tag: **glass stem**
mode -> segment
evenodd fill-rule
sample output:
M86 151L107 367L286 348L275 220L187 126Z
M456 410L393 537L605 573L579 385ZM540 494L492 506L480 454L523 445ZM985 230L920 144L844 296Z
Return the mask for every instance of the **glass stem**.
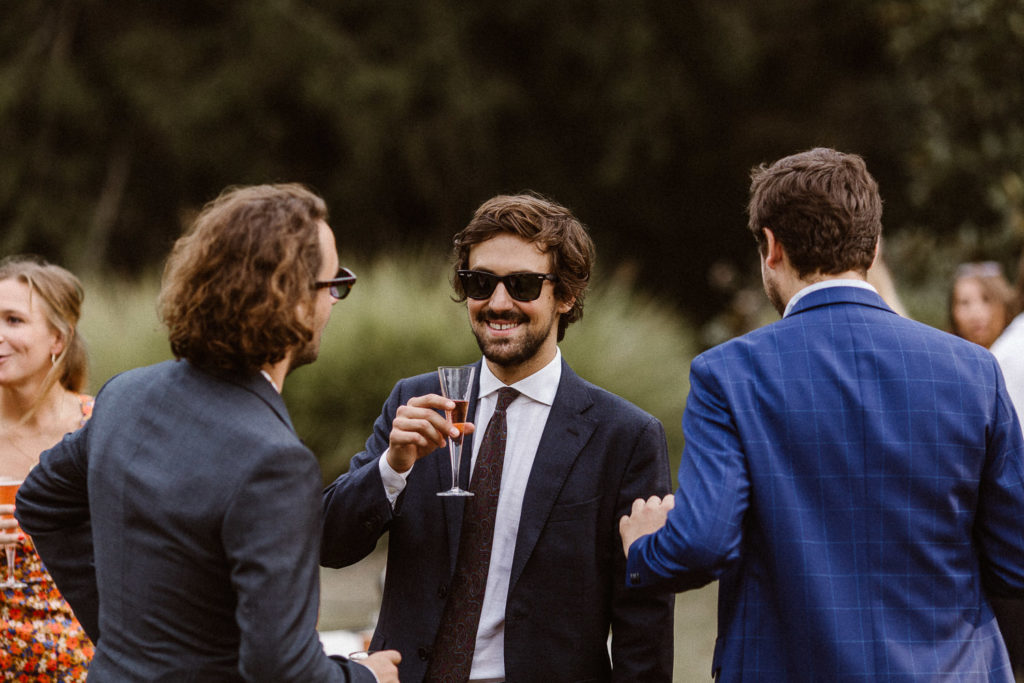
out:
M7 565L7 583L12 585L15 581L14 574L14 564L16 549L14 545L8 544L4 546L6 555Z

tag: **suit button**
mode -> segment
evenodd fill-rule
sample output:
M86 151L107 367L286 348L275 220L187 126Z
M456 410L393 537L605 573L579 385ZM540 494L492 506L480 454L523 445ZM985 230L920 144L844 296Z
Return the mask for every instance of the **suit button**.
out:
M423 661L428 661L432 653L430 648L420 646L417 650L417 654L419 658Z
M437 594L440 599L445 599L447 595L447 585L441 585L438 589Z

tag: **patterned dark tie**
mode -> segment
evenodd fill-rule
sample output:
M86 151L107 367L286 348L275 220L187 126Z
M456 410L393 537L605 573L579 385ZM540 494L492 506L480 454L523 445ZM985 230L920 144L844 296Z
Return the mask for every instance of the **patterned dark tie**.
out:
M433 653L425 680L432 683L465 683L469 677L487 578L507 435L506 409L519 393L516 389L505 387L499 390L496 407L487 427L479 449L470 487L474 494L465 505L459 548L453 579L434 645Z

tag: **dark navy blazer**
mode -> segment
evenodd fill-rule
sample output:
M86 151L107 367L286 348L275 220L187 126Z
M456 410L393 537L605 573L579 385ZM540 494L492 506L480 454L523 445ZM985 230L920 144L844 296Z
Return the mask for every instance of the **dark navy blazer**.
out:
M561 379L527 485L508 591L504 641L506 678L510 681L670 681L672 676L673 596L670 591L654 592L627 588L618 522L634 499L671 491L666 442L662 423L625 400L580 379L563 360ZM400 679L405 683L423 680L454 568L465 499L435 496L452 484L448 448L433 452L414 466L393 511L386 498L377 463L387 446L396 408L415 396L440 392L436 372L400 381L388 399L363 452L354 456L348 473L338 478L324 493L324 531L321 562L334 568L354 563L372 552L382 534L389 531L386 582L379 618L371 648L395 648L401 652ZM463 457L462 485L466 487L470 457ZM479 380L468 410L473 421ZM609 626L612 630L611 663L608 654Z
M281 397L260 374L222 380L183 362L170 361L115 376L98 394L92 418L87 425L47 452L20 488L17 503L18 518L86 631L97 642L89 681L263 681L270 682L374 681L373 673L359 664L328 660L317 636L320 469L314 455L297 438Z

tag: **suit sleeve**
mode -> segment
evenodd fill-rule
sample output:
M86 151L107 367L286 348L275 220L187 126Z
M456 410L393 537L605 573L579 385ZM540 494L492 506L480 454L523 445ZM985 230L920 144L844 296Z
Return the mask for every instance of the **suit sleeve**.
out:
M987 456L982 475L978 514L975 523L975 534L981 556L981 565L985 586L992 594L1005 597L1024 597L1024 526L1024 449L1024 441L1019 420L1001 378L999 374L994 425L987 444Z
M738 430L718 382L702 358L698 357L691 366L690 381L691 387L683 419L685 445L680 466L674 508L670 511L665 526L657 532L637 539L629 549L627 576L631 585L668 587L677 592L697 588L719 578L739 556L743 522L749 503L750 477Z
M239 655L240 674L246 681L374 681L373 673L359 664L332 660L325 655L316 630L319 605L319 571L316 559L316 547L319 537L319 468L312 453L298 445L283 452L252 454L252 468L233 492L222 525L223 542L237 599L236 618L240 632Z
M65 437L58 445L42 453L39 464L34 467L18 491L15 514L23 530L32 537L36 549L53 579L88 635L95 642L99 640L98 598L88 500L86 440L88 424L84 427Z
M408 400L403 380L396 385L374 424L372 433L366 442L365 449L352 458L348 472L340 476L322 492L322 516L323 526L320 550L320 562L323 566L335 568L352 565L372 553L379 539L388 528L394 516L393 508L387 499L378 466L378 460L388 447L393 420L398 408ZM395 507L401 504L401 495Z
M613 576L617 578L613 587L611 656L614 681L662 681L666 683L672 681L674 640L673 630L675 597L671 591L631 588L620 579L625 575L625 558L621 550L622 543L618 530L618 517L629 513L633 500L654 495L664 496L671 491L669 464L664 428L658 420L650 418L640 432L619 488L618 513L615 517L612 554L614 561Z

